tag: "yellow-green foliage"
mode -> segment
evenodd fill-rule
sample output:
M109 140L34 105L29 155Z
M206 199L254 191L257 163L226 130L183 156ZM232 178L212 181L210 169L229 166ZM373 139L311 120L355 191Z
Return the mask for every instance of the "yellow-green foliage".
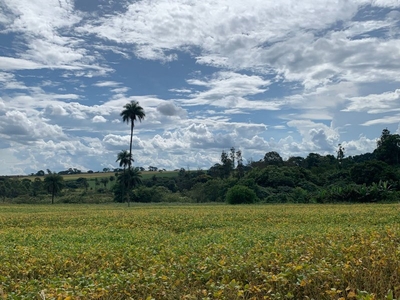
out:
M231 206L134 206L130 207L113 205L0 206L0 299L244 299L385 299L400 298L400 256L399 205L319 205Z

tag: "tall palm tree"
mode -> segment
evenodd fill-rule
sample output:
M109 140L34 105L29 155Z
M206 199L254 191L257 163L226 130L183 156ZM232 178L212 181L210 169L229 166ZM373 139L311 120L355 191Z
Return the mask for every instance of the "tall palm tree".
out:
M129 168L126 173L122 173L124 174L118 176L117 181L118 184L123 187L128 187L126 195L128 203L128 207L130 204L130 197L129 192L130 194L130 189L141 184L142 183L141 178L141 174L138 168L132 169L134 168Z
M139 121L140 122L144 119L145 115L143 108L141 107L137 101L130 101L132 102L128 103L124 106L124 110L120 113L120 116L122 116L123 122L126 122L131 125L130 145L129 154L131 158L132 156L132 146L133 130L135 121ZM131 167L131 160L129 160L129 165L128 163L129 170Z
M54 198L62 189L64 185L63 184L63 177L60 175L55 173L51 173L51 171L49 174L45 176L44 181L44 185L48 191L48 192L52 194L52 204L54 204Z
M133 159L132 157L127 150L122 150L122 151L118 153L116 162L120 161L119 162L119 166L122 167L123 167L123 174L125 177L125 172L126 168ZM120 185L122 189L122 193L124 196L125 192L124 193L125 189L127 192L129 189L128 185L127 187L127 182L123 182L125 183ZM129 202L128 203L129 205Z
M116 162L119 162L119 166L124 168L124 172L125 174L125 170L128 165L129 165L130 161L132 162L134 161L132 157L127 150L123 150L118 153Z
M142 183L141 178L141 174L139 170L139 168L132 168L129 170L127 170L126 175L122 175L118 176L117 182L119 183L123 183L124 185L128 185L128 182L131 184L129 184L132 188L133 187L140 185Z

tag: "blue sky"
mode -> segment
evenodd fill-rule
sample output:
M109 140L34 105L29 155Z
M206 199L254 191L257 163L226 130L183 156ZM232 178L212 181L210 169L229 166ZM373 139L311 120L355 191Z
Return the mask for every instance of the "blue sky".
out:
M0 174L28 174L43 169L58 171L70 168L99 170L117 167L116 158L118 152L129 148L129 126L123 123L119 115L124 104L137 100L146 112L146 119L135 126L133 152L136 166L148 167L206 169L219 161L221 151L234 147L241 150L245 161L261 159L266 152L277 151L282 157L305 156L310 153L335 154L339 142L344 146L346 155L355 155L375 150L377 139L384 128L399 133L400 99L400 1L388 0L323 1L319 0L294 1L224 0L217 1L159 0L128 1L48 0L0 0Z

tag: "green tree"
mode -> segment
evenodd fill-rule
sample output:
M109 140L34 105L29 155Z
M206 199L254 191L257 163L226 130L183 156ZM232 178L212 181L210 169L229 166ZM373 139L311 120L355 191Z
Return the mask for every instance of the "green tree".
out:
M87 178L81 177L76 180L79 185L85 188L85 190L86 192L89 186L89 184Z
M126 171L126 167L130 165L133 160L131 153L130 154L127 150L123 150L118 153L116 162L119 162L119 166L122 167L123 167L123 176L125 176ZM124 194L126 190L128 192L129 187L124 185L125 184L121 184L116 186L121 188L121 193Z
M290 167L304 167L305 165L305 159L303 157L295 156L297 157L292 156L291 158L290 156L286 162L286 165Z
M364 162L354 165L350 170L350 174L351 178L355 183L360 184L372 185L373 183L377 183L382 180L383 181L395 182L399 179L393 167L382 161L372 160Z
M337 159L339 167L340 168L342 167L342 163L345 156L344 151L345 151L344 147L340 144L338 146L337 155Z
M242 178L244 175L244 168L242 154L241 150L237 150L236 153L237 169L237 174L239 178Z
M35 197L40 193L43 187L43 184L41 179L42 178L36 177L33 182L31 186L32 190L32 195Z
M109 178L107 177L103 178L102 177L100 181L104 186L104 188L107 188L107 185L109 181Z
M232 170L234 170L236 166L235 162L236 156L236 152L234 147L231 147L230 152L230 158L232 165Z
M9 195L10 185L8 181L9 181L8 179L4 179L0 181L0 196L2 196L3 200L4 203L6 198Z
M129 157L132 158L132 147L133 131L135 123L135 121L139 121L140 122L144 119L145 115L145 113L143 109L139 104L139 103L135 101L130 101L132 102L128 103L124 106L124 110L123 110L120 115L122 118L124 123L125 122L130 123L130 127L131 131L130 136L130 140ZM129 164L128 165L129 169L131 168L131 164L132 160L129 160Z
M60 174L53 173L50 171L48 175L45 176L44 181L44 185L47 190L52 196L52 202L50 203L54 204L54 197L60 193L64 186L63 182L63 178Z
M281 156L277 152L273 151L269 152L267 152L264 156L264 162L268 165L282 166L283 164L283 160Z
M131 162L133 162L133 159L131 154L126 150L122 150L118 153L116 162L119 162L119 166L122 167L123 167L125 173L125 171L126 167L130 165Z
M399 164L400 148L400 134L391 134L387 128L382 131L381 138L377 141L377 147L374 153L377 159L385 162L391 165Z
M230 176L232 169L233 163L232 165L232 160L230 159L228 154L223 150L221 154L222 170L222 175L224 178L228 178Z
M254 203L257 199L257 197L254 191L249 188L245 186L239 185L235 185L227 191L226 197L226 201L230 204L247 204Z
M138 168L133 169L131 168L124 173L119 175L117 179L116 183L114 186L114 195L115 201L120 202L124 202L126 198L129 206L130 200L130 196L131 188L133 188L137 186L142 184L141 175L141 174Z

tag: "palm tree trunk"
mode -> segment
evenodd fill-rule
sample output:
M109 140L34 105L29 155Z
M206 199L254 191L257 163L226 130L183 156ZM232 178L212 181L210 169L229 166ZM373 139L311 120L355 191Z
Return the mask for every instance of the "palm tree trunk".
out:
M132 147L133 133L134 123L132 119L131 124L131 129L130 144L130 150L129 155L130 153L129 160L129 169L131 168L131 164L132 160L131 162L132 154Z
M132 144L133 134L134 122L132 118L131 123L131 128L130 145L129 161L128 176L128 188L127 192L128 208L130 205L130 198L129 194L130 190L130 177L131 173L132 153Z

